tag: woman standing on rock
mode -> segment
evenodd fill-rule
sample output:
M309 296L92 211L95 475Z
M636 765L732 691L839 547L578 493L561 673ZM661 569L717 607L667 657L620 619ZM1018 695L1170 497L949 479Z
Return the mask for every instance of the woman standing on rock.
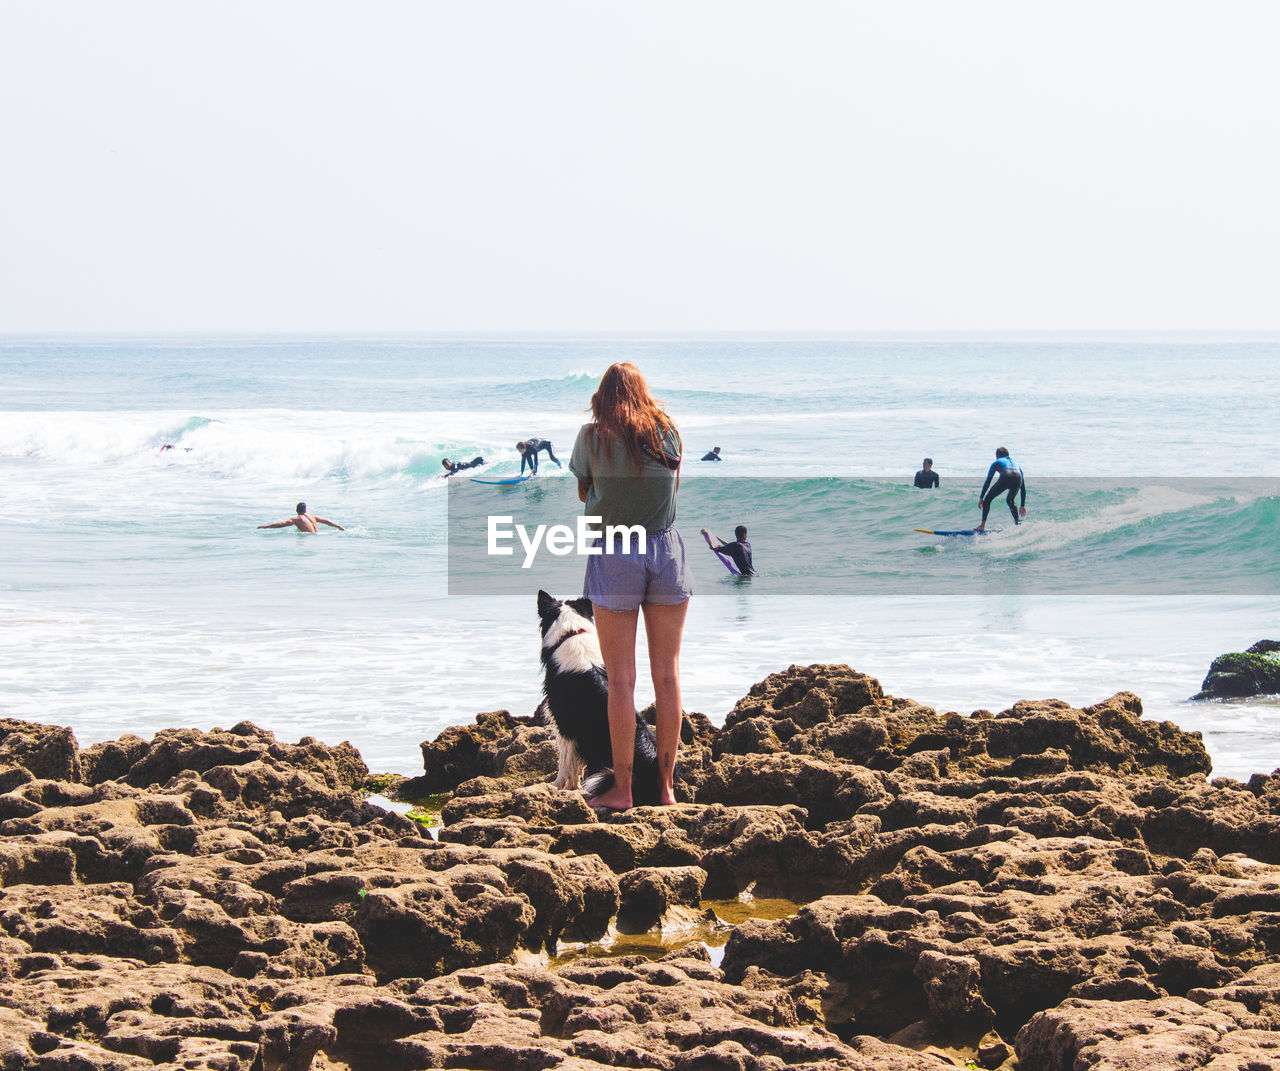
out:
M609 686L608 710L615 785L588 801L595 808L626 809L632 805L632 776L635 739L636 636L639 612L643 610L655 696L660 804L674 803L673 779L682 713L679 677L679 652L692 581L687 569L684 542L673 524L683 442L674 422L653 398L640 371L630 363L615 363L605 373L591 401L592 421L579 430L570 462L587 515L601 517L603 526L642 526L646 537L642 548L617 538L588 559L583 593L590 599Z

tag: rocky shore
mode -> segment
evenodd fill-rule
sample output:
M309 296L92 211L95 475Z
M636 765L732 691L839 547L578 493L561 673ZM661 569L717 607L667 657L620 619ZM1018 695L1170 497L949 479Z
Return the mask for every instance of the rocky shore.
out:
M843 666L792 667L755 685L718 729L698 713L685 718L680 804L599 818L575 794L550 787L556 753L547 731L526 718L491 712L423 744L424 775L398 787L402 797L449 794L436 830L362 800L368 770L350 744L284 743L247 721L224 731L175 730L82 748L66 729L0 719L0 1069L208 1068L212 1071L455 1068L531 1071L620 1067L704 1071L793 1068L923 1071L953 1066L1048 1071L1197 1068L1250 1071L1280 1067L1280 775L1212 779L1200 735L1142 719L1140 699L1125 692L1083 710L1049 699L960 717L884 695L877 681ZM712 901L793 900L787 916L723 923L708 911ZM601 955L612 938L661 927L668 940L651 955Z

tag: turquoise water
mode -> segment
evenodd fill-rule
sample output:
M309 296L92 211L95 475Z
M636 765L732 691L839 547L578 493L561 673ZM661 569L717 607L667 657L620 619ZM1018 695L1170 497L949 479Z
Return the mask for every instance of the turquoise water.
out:
M1280 523L1280 479L1212 477L1040 478L1031 485L1032 522L1015 527L1003 498L994 503L987 533L981 537L935 538L914 529L968 530L981 519L976 506L981 480L954 477L936 491L918 492L907 479L827 477L739 477L724 475L682 477L679 495L680 519L699 556L706 556L697 530L709 525L717 537L730 538L737 522L747 521L760 572L750 585L756 599L770 593L796 602L856 597L904 598L927 592L953 597L984 597L995 589L1039 600L1095 599L1104 605L1135 596L1280 596L1280 563L1273 550ZM574 480L542 477L538 486L497 488L454 479L449 486L449 593L501 595L531 580L564 591L580 583L583 563L576 551L558 558L542 546L526 545L539 528L565 524L581 512ZM512 517L499 524L513 553L500 558L490 553L489 516ZM513 529L523 525L526 543Z
M682 428L690 459L720 444L725 462L685 465L679 514L698 582L683 658L686 706L720 720L754 680L794 662L843 661L880 678L889 692L961 712L1049 695L1089 704L1125 687L1143 695L1149 714L1203 730L1217 770L1237 776L1280 766L1280 710L1275 701L1186 705L1214 655L1278 633L1276 614L1280 465L1274 451L1280 340L1230 338L563 338L0 338L0 457L6 526L0 548L0 711L5 715L72 725L83 742L175 725L220 726L248 717L286 737L350 738L375 768L416 773L419 742L483 709L533 710L538 690L534 591L577 594L578 562L545 560L529 571L469 561L460 543L490 511L571 522L579 509L567 473L545 463L540 480L507 490L438 479L441 457L487 456L490 476L517 472L516 439L541 434L565 459L600 372L615 359L637 362ZM973 526L976 491L996 445L1007 445L1028 475L1030 523L1014 531L998 503L991 522L1006 529L984 540L943 541L910 530ZM735 523L748 523L761 576L745 583L728 575L698 540L701 526L727 538ZM311 537L254 527L289 516L297 499L349 529ZM942 477L939 492L914 491L909 478L927 453Z

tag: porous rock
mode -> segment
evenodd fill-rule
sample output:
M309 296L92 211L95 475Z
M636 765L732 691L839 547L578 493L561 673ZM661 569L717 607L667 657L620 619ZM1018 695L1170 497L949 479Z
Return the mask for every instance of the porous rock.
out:
M78 748L66 729L0 721L0 1067L347 1069L438 1067L736 1069L931 1069L972 1060L991 1068L1015 1051L1018 1070L1167 1067L1184 1058L1215 1071L1275 1066L1280 1023L1280 776L1212 780L1200 736L1143 719L1140 700L1126 692L1083 709L1046 699L964 717L884 694L877 681L845 666L795 667L759 682L717 731L701 714L684 717L681 804L596 816L578 794L553 788L556 753L543 726L496 711L423 746L431 790L452 792L434 839L409 819L366 805L355 791L368 773L350 745L284 744L249 722L207 733L183 729ZM743 904L793 902L733 927L718 968L690 931L710 900L739 897ZM597 957L594 942L650 928L682 946L666 955Z

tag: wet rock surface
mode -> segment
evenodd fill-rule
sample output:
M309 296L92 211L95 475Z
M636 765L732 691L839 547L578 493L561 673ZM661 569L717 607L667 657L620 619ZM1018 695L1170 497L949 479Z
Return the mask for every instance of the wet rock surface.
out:
M80 748L68 729L0 719L0 1068L380 1069L385 1068L869 1068L911 1071L962 1065L1053 1071L1080 1068L1280 1068L1280 776L1212 780L1200 736L1142 718L1140 700L1127 692L1082 710L1050 699L962 717L885 695L877 681L843 666L808 666L776 673L752 688L718 730L700 714L685 719L679 804L598 817L577 794L554 789L555 747L535 720L494 711L423 744L424 774L398 789L450 793L436 836L359 798L368 771L350 744L283 743L247 721L224 731L175 730ZM735 925L715 960L694 936L722 927L706 904L751 895L795 901L791 915ZM672 940L656 957L601 955L597 942L661 927Z
M1260 640L1242 652L1229 652L1214 659L1198 693L1190 698L1197 700L1220 698L1236 698L1280 693L1280 641Z

